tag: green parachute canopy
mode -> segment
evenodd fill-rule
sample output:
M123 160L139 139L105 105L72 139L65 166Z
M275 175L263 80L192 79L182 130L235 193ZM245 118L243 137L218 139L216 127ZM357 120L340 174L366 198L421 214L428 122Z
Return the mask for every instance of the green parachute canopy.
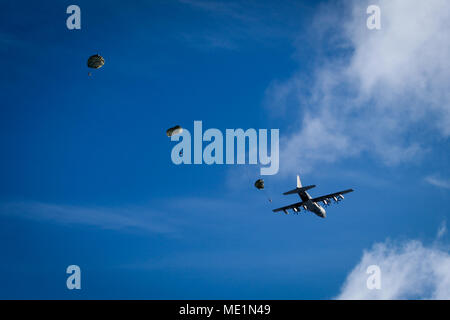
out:
M176 135L182 133L183 129L182 130L181 126L177 125L177 126L170 128L166 131L167 136L170 137L174 135Z
M90 57L89 58L87 62L87 65L89 68L98 69L102 67L104 65L105 61L103 57L97 54Z
M257 189L262 190L264 189L264 181L263 179L259 179L254 183L256 184L254 184Z

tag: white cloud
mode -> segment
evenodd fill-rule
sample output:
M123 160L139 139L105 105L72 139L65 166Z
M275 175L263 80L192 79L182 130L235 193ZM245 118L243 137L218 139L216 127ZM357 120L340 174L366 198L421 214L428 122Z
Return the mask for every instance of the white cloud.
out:
M320 51L316 59L320 64L309 78L299 70L291 79L284 82L277 81L269 88L267 100L272 107L289 110L291 114L301 114L297 124L300 129L291 133L281 144L281 170L294 171L301 167L303 172L316 165L366 153L379 159L388 166L419 158L427 148L426 133L436 133L445 138L450 136L450 36L450 2L443 0L420 1L381 0L377 2L381 9L381 30L368 30L366 26L366 9L369 2L353 1L351 7L342 11L353 12L347 21L345 13L340 21L335 18L341 14L340 10L324 10L317 18L318 23L311 30L315 38L326 42L326 48ZM303 50L300 43L298 50Z
M365 251L361 260L348 276L337 299L432 299L450 299L450 256L448 250L439 247L435 244L429 247L425 246L419 241L412 240L402 244L386 242L376 244L370 251ZM366 273L367 267L371 265L378 265L381 270L381 289L367 289L366 281L370 275Z
M434 176L427 176L426 178L425 176L425 181L432 185L436 186L437 187L446 189L450 189L450 181Z

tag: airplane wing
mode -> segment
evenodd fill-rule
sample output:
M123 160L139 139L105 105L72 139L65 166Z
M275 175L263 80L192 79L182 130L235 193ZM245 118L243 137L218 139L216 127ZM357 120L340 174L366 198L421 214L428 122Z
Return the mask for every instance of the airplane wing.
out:
M349 193L355 191L352 189L348 189L346 190L330 194L315 198L311 199L311 201L316 202L318 202L326 200L330 200L341 196L344 194Z
M299 202L286 206L279 208L273 210L273 212L284 211L290 209L292 209L296 208L300 210L300 207L306 203L304 202Z

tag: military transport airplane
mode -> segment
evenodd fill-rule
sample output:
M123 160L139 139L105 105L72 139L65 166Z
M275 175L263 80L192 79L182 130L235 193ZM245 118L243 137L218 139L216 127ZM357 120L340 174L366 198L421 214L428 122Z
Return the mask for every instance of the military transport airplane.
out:
M343 193L344 194L355 191L353 189L349 189L342 191L315 198L312 198L306 191L317 186L313 185L302 187L301 181L299 176L297 174L297 188L287 192L283 193L284 195L293 194L298 194L302 201L286 206L279 208L273 210L273 212L284 211L285 215L289 213L288 210L291 209L293 210L294 214L298 214L301 210L308 211L312 212L318 216L324 218L326 217L326 212L324 208L318 203L321 202L326 206L330 205L333 199L336 203L344 199Z

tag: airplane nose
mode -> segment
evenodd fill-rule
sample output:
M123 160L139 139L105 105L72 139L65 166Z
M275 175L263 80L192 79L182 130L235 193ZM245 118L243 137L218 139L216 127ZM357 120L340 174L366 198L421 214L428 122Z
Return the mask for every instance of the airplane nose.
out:
M326 218L326 212L324 208L320 208L321 210L320 209L323 218Z

